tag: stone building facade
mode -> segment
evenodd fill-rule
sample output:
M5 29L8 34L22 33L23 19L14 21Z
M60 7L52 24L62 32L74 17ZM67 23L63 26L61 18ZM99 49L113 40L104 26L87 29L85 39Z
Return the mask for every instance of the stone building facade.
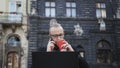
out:
M119 11L120 4L119 6L120 1L118 0L31 0L31 14L29 14L29 30L28 41L29 39L28 46L29 44L28 51L28 68L30 68L32 63L32 59L31 57L32 52L37 51L46 51L47 42L49 39L49 27L50 21L51 19L55 19L62 25L65 30L65 39L71 44L75 51L76 51L80 52L81 56L86 59L86 60L89 64L90 68L119 68L120 66L120 42L119 43L120 37L120 22L119 24L120 19L119 14L118 16L120 9ZM76 36L77 32L75 34L74 30L75 30L74 26L78 24L81 28L82 26L83 33L81 36L77 35Z
M26 0L0 0L0 68L27 68L28 47L27 32L27 21L26 6Z

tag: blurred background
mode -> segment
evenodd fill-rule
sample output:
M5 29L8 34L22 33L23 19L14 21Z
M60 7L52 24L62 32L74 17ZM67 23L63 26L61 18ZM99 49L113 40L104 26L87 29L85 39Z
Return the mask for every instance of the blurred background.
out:
M31 53L33 52L46 51L46 47L49 39L49 31L50 20L55 19L56 19L56 21L62 25L65 31L65 39L71 44L75 51L79 52L80 55L86 60L90 67L91 68L120 68L120 16L120 0L0 0L0 68L31 68L32 61L32 57Z

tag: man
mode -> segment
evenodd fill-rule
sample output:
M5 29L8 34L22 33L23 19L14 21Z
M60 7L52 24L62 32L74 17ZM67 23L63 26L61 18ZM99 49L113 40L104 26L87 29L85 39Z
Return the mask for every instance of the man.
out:
M70 44L66 41L65 42L64 36L64 31L62 27L59 23L54 23L50 25L50 27L49 31L50 37L47 47L47 52L58 51L74 51ZM62 50L61 48L60 50L60 48L57 44L58 40L59 42L60 40L64 40L63 42L65 43L61 45Z
M60 51L68 51L66 52L70 51L68 52L74 52L74 51L71 45L66 41L65 42L64 35L64 29L63 28L59 23L55 22L51 24L50 23L49 35L50 33L50 38L48 42L47 48L47 52L51 52ZM79 60L79 67L82 68L89 68L88 64L80 55L78 56ZM64 44L61 45L62 49L61 50L58 44L57 44L60 40L64 40Z

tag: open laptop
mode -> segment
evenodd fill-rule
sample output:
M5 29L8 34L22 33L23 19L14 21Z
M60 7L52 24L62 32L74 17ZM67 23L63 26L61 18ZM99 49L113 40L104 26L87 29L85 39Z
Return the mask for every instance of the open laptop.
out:
M79 68L78 53L76 52L33 52L32 55L32 68Z

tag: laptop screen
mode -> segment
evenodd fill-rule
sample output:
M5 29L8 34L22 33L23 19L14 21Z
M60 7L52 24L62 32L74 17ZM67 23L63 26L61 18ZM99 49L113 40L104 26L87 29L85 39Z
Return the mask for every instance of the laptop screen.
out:
M79 68L78 53L76 52L33 52L32 55L32 68Z

